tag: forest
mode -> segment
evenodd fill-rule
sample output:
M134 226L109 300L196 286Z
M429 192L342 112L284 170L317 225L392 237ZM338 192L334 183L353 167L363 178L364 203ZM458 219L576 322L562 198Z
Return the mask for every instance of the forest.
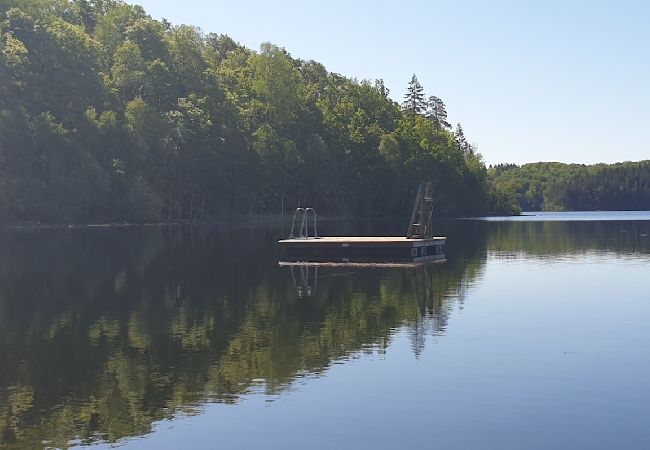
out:
M469 144L460 124L451 128L442 99L426 95L415 74L405 88L404 103L395 102L381 79L360 81L327 71L321 63L293 58L285 49L266 42L255 52L223 34L206 34L195 27L154 20L140 7L113 0L0 0L0 221L38 223L86 223L203 221L240 215L277 215L301 205L313 206L325 214L341 216L402 215L409 211L419 181L433 181L438 216L510 213L513 203L489 181L481 155Z
M518 208L524 211L582 211L609 210L650 210L650 160L646 161L588 165L556 163L533 163L520 166L509 164L491 166L488 170L489 178L495 189L502 193L504 199L516 201L512 208Z

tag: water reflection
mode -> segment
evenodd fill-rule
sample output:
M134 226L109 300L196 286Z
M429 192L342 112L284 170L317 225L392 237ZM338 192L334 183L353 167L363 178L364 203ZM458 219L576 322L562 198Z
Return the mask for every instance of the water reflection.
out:
M312 266L303 264L297 265L291 264L289 267L294 287L296 291L298 298L310 297L312 293L312 282L309 280L313 280L314 289L317 289L318 275L318 266Z
M67 447L75 438L79 444L147 434L154 422L182 411L189 412L208 401L234 403L244 394L261 387L268 395L278 393L306 373L320 376L332 364L369 349L380 352L387 348L396 329L406 327L414 357L419 357L431 337L445 335L451 311L464 306L472 286L479 283L488 257L511 252L539 257L595 250L620 253L650 253L648 223L490 223L466 221L450 221L438 224L449 238L446 264L407 269L387 267L293 267L278 267L278 254L274 244L278 231L267 226L251 231L238 227L176 228L140 228L116 230L54 230L6 233L0 236L0 443L8 448Z
M487 249L497 257L506 257L513 254L535 258L543 258L556 257L561 255L574 257L587 253L635 254L650 254L650 221L607 221L562 222L558 221L542 222L538 221L524 222L512 221L487 223Z
M3 235L0 256L0 351L3 369L0 373L0 442L10 448L38 448L42 443L65 448L73 438L84 444L99 440L112 441L149 432L153 422L208 401L232 403L261 381L268 395L284 389L299 373L321 374L333 362L367 348L385 349L396 327L412 323L416 353L424 346L425 318L431 318L437 331L445 328L448 303L456 297L466 270L463 262L441 270L423 286L419 276L386 268L379 270L307 270L293 276L277 265L274 243L275 229L257 229L245 243L234 238L242 231L215 227L207 228L156 228L23 232Z
M422 261L415 259L400 261L382 262L371 262L367 261L359 262L352 262L348 260L340 261L304 261L300 260L292 261L280 261L278 266L288 268L298 298L310 297L317 288L319 275L319 268L324 269L336 269L343 270L343 274L348 275L353 274L355 270L364 269L410 269L418 273L424 272L427 280L429 279L428 274L429 270L428 266L447 262L445 255L442 254L428 260Z

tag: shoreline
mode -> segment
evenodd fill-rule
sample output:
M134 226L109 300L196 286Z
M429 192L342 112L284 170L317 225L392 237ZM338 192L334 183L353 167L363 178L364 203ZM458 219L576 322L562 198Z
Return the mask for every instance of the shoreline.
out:
M0 229L7 230L36 230L59 229L109 229L124 228L147 227L167 227L190 226L209 226L229 224L240 224L246 222L250 224L280 224L293 221L293 215L256 215L254 216L234 216L226 218L213 219L205 221L166 221L141 223L121 222L95 223L59 223L21 222L0 224ZM318 222L327 222L343 220L383 220L396 218L391 216L375 218L371 217L337 216L327 216L318 215Z

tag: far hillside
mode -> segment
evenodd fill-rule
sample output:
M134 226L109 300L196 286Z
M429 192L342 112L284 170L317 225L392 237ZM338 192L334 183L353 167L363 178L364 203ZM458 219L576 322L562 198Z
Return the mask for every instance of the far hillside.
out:
M488 175L494 187L516 201L522 211L541 211L650 210L650 159L645 161L587 165L552 162L543 162L527 164L520 166L512 164L502 164L488 168Z

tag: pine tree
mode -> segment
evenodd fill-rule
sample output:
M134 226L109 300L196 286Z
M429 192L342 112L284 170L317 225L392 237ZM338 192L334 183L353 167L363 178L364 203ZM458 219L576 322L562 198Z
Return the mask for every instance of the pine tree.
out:
M403 109L406 111L415 119L416 115L422 114L426 111L427 103L424 96L424 90L421 84L419 83L415 74L414 73L407 89L407 92L404 96Z
M451 128L451 125L447 121L447 113L446 108L443 101L439 98L435 96L430 96L428 102L427 117L431 120L435 127L437 132L439 132L441 127L446 128Z
M470 146L464 134L462 126L459 122L456 127L456 130L454 134L454 139L459 150L465 154L469 151Z

